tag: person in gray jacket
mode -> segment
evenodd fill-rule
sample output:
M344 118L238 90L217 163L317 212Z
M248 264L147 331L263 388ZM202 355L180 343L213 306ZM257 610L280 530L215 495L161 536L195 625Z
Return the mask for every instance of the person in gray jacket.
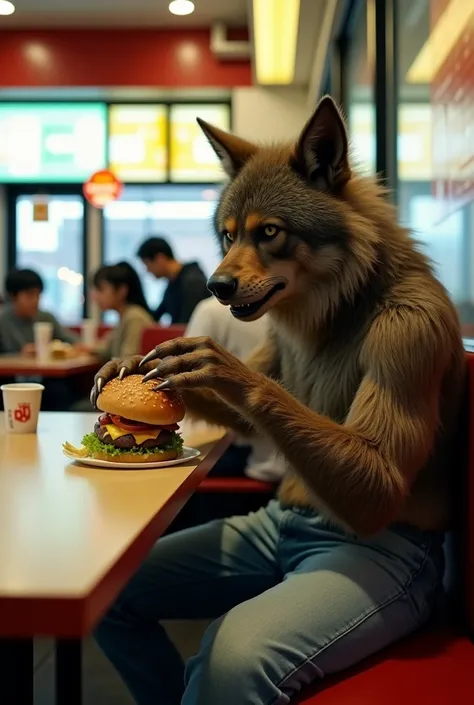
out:
M76 336L70 331L63 327L55 317L50 313L40 309L40 300L44 287L43 280L37 272L29 269L17 269L12 271L6 276L5 287L6 293L9 299L0 312L0 354L34 354L34 324L38 322L47 322L53 325L52 339L72 344L77 342Z
M40 309L40 300L44 287L43 280L38 273L30 269L17 269L12 271L6 276L5 287L8 300L0 312L0 354L21 355L35 355L34 332L34 324L38 322L52 323L52 339L77 346L77 338L71 331L63 327L53 314ZM45 387L42 400L42 410L60 411L69 409L74 400L71 387L62 380L36 378L28 377L17 381L40 381Z

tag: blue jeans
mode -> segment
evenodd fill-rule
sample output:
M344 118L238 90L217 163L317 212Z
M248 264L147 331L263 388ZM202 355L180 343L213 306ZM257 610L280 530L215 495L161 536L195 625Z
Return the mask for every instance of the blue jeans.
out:
M442 536L402 525L394 526L371 539L356 540L312 511L284 508L276 501L248 516L229 518L168 536L160 540L95 632L99 645L118 670L139 705L285 705L304 685L354 664L417 628L428 619L442 590L443 557ZM186 667L160 625L159 619L216 618L204 636L199 653L190 660Z

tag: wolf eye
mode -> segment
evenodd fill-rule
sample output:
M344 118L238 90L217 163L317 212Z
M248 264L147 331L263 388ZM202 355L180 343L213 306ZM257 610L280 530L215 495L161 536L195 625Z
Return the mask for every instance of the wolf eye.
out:
M264 226L263 231L265 236L271 238L275 237L280 231L279 227L275 225L268 225Z
M233 241L233 235L230 231L226 230L225 230L223 231L222 232L222 236L225 241L232 243Z

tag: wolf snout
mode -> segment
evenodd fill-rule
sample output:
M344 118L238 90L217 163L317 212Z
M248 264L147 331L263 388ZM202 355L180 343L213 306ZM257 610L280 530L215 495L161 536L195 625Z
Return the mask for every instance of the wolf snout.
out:
M229 274L220 274L218 275L212 275L207 282L207 287L215 297L221 300L229 300L234 295L237 290L239 282L238 278L234 277Z

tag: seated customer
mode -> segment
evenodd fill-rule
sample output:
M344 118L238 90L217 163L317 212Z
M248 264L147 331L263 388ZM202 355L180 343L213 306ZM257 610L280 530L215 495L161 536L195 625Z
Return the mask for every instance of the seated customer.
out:
M6 277L5 288L9 300L2 308L0 315L0 354L34 354L35 350L34 339L34 323L39 322L47 322L53 325L52 338L66 343L75 344L76 338L71 331L65 329L51 313L40 310L40 298L44 288L43 282L38 273L30 269L12 270ZM61 380L33 378L29 377L20 381L41 381L45 387L42 403L42 409L52 411L68 409L73 401L71 390L65 382Z
M155 325L154 321L149 310L138 275L132 266L126 262L122 262L116 265L101 267L94 275L92 280L93 290L93 296L98 305L103 312L113 310L119 314L119 324L101 340L93 351L101 356L105 360L117 357L133 355L140 353L142 335L145 328Z
M151 237L142 243L138 250L137 255L142 261L148 272L158 279L165 279L168 283L162 300L154 314L155 320L159 322L164 315L170 316L172 325L187 323L198 302L211 296L206 283L207 279L197 262L190 262L184 263L177 260L169 243L163 237Z
M268 321L266 315L254 321L245 323L235 318L227 307L219 303L214 296L200 302L195 308L185 332L186 337L208 336L242 360L247 359L255 349L263 344L268 333ZM210 472L210 476L239 476L243 474L257 480L276 482L280 480L284 472L284 463L264 437L256 437L249 446L248 440L241 441L237 440L216 463Z
M0 313L0 353L7 354L30 353L34 352L34 323L39 322L45 322L52 323L53 327L52 339L58 340L72 344L76 343L76 338L72 332L64 328L51 313L39 309L41 295L44 289L44 284L39 274L30 269L12 270L6 277L5 288L9 301L2 309Z

